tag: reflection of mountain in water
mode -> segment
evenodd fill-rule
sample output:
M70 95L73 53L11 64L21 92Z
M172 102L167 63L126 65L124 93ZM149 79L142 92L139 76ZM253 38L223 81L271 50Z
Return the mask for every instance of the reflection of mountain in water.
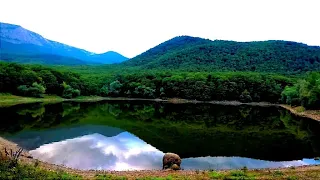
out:
M124 131L120 129L112 127L95 125L81 125L83 126L67 127L57 128L44 130L40 131L29 131L31 130L22 131L12 136L6 138L18 144L23 148L29 150L37 148L44 144L48 144L50 143L62 141L68 139L72 139L74 138L92 134L94 133L98 133L106 137L110 137L115 136Z
M177 104L135 101L113 101L109 102L89 103L60 103L52 105L36 105L18 106L0 109L2 116L0 127L1 134L30 149L34 149L44 144L61 141L98 133L106 137L113 135L105 133L113 132L108 127L116 127L133 134L152 146L163 152L174 152L185 158L214 156L215 157L244 157L272 161L284 161L301 160L305 158L312 158L320 156L320 123L292 116L288 111L275 107L239 106L229 106L206 104ZM124 131L119 130L114 136ZM246 160L242 158L241 165Z
M48 162L78 169L121 170L132 170L161 169L162 163L162 158L164 153L155 148L133 135L127 132L123 132L115 136L110 137L106 137L100 134L92 134L43 145L36 149L29 152L36 158ZM241 168L246 165L249 168L270 168L281 167L298 166L312 164L316 164L316 161L309 159L294 161L275 162L236 157L200 157L198 158L187 158L182 160L182 167L185 169L228 169Z

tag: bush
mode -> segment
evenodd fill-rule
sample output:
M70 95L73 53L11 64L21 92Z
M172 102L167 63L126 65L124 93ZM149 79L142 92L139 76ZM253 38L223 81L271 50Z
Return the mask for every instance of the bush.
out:
M36 82L34 82L30 87L26 85L22 85L17 88L19 94L24 96L37 97L43 97L44 94L46 89L45 88L43 85L39 84Z
M245 103L252 102L252 99L248 90L244 90L240 96L240 101Z
M282 97L282 102L292 105L296 106L301 105L307 108L315 108L320 107L320 73L310 73L308 77L304 80L301 80L297 82L294 86L287 86L284 90L281 95Z
M63 179L67 180L78 179L84 179L80 176L76 175L72 175L62 171L49 171L27 164L23 165L19 163L14 167L11 167L10 162L8 161L0 161L0 179L14 179L12 180L21 179Z
M119 95L122 87L123 86L120 82L120 81L117 80L111 83L110 84L109 93L114 96L115 96Z
M109 89L107 85L104 85L100 90L100 95L103 96L108 96L109 92Z
M64 81L62 85L64 90L63 89L62 97L65 98L70 99L75 97L80 96L80 90L72 88L72 87L68 85L67 85Z

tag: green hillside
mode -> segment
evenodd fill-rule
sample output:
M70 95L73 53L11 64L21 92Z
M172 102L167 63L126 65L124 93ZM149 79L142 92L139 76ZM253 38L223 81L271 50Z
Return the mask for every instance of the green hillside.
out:
M285 74L297 73L301 73L309 71L320 71L320 47L316 46L310 46L300 43L285 41L274 41L246 42L223 41L221 40L212 41L199 38L184 36L177 37L165 42L135 57L124 63L127 66L138 66L144 69L178 69L190 71L247 71L268 72L287 73Z

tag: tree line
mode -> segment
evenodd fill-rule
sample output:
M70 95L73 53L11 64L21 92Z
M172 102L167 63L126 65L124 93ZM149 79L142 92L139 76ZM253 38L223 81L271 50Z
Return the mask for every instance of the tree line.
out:
M161 71L133 71L129 73L121 73L108 74L108 72L101 72L101 78L97 78L97 74L90 76L90 74L83 75L69 70L64 70L57 67L55 69L41 66L21 65L9 63L0 63L0 92L7 92L24 96L41 97L45 94L53 94L67 98L73 98L82 95L88 96L95 95L113 97L148 98L174 98L193 99L206 101L217 100L232 100L244 102L266 102L279 103L283 102L295 105L300 104L306 107L316 107L319 102L319 73L312 73L309 77L304 80L297 80L297 77L292 77L275 74L269 74L249 72L199 72Z

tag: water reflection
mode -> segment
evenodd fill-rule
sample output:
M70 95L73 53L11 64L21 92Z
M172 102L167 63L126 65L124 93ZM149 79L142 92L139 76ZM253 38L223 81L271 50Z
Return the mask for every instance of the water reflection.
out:
M161 169L163 153L132 134L127 132L123 132L113 137L107 137L97 133L83 136L43 145L36 149L29 152L34 156L34 157L43 161L79 169L130 170ZM257 160L249 158L235 157L199 157L195 158L185 158L182 162L182 168L187 169L228 169L241 168L245 166L249 168L268 168L283 167L298 166L312 164L320 164L320 161L316 161L311 159L307 159L292 161L275 162L269 161Z
M241 106L226 106L207 104L177 104L137 101L112 101L110 102L88 103L62 103L46 105L42 104L24 105L7 108L0 108L1 119L0 128L0 135L16 143L23 148L31 151L35 157L56 164L63 164L70 167L82 169L137 170L142 169L161 169L163 152L173 152L179 154L183 159L182 168L187 169L231 169L246 166L250 168L262 168L294 166L319 163L311 158L320 157L320 122L294 117L288 111L275 107Z
M117 170L132 170L155 169L161 168L161 162L163 153L135 136L127 132L124 132L112 137L107 137L97 133L76 138L53 143L40 146L40 147L30 152L34 157L44 161L56 164L62 164L69 167L80 169L94 169Z

